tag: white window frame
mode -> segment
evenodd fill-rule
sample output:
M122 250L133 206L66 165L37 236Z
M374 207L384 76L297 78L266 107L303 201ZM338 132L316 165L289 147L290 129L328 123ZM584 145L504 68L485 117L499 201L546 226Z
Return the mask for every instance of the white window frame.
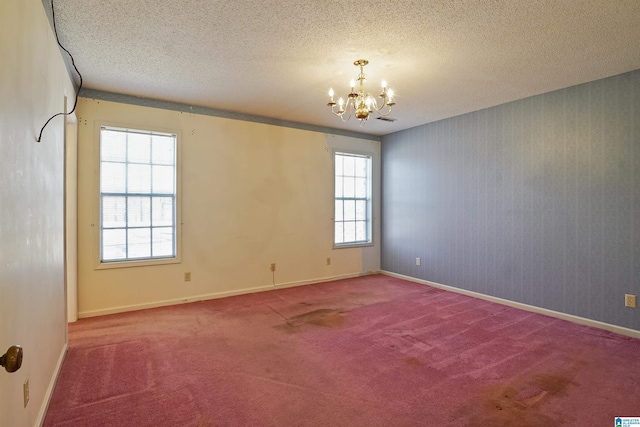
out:
M181 135L179 130L161 128L156 126L136 125L108 122L96 122L94 141L95 166L94 183L95 199L94 224L94 245L96 264L96 269L108 269L160 265L181 263L181 162ZM168 134L175 135L176 146L175 153L176 180L175 185L175 257L169 257L102 261L102 245L101 202L101 132L102 128L109 128L126 131L164 135Z
M373 190L373 184L374 178L373 174L375 157L374 153L361 151L335 148L332 153L333 175L333 186L332 190L333 194L332 240L334 249L372 246L374 245ZM364 241L340 243L336 243L335 235L336 231L336 219L335 215L336 209L336 178L336 155L340 154L363 157L369 158L368 164L367 179L367 193L366 202L367 200L366 221L368 241ZM342 200L346 199L343 196Z

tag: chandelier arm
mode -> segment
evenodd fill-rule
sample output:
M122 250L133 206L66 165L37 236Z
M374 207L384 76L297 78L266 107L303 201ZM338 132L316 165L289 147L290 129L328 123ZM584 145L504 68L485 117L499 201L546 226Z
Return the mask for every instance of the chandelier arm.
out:
M350 107L349 112L349 113L346 119L345 119L343 115L339 115L339 116L343 122L346 122L350 120L352 113L353 110Z
M331 106L332 113L337 116L341 118L344 122L345 120L343 117L345 113L348 109L349 111L348 117L350 118L351 116L351 111L352 111L350 102L348 101L341 112L339 111L335 111L334 109L335 105Z
M380 108L377 107L377 103L375 99L373 99L372 105L376 112L382 116L387 116L391 113L392 109L392 105L388 105L387 103L387 99L386 97L382 97L383 102ZM388 107L388 111L384 112L383 111L385 107Z
M375 108L375 111L379 114L385 116L389 114L390 114L392 107L386 104L384 104L379 108ZM389 109L385 112L383 112L385 108L386 107Z
M391 106L387 106L389 107L387 112L383 113L380 111L377 112L382 116L387 116L392 112L392 108Z
M335 111L335 105L332 105L331 108L331 112L337 116L341 118L344 114L349 108L349 102L347 102L347 103L342 111L338 110L339 111ZM351 113L349 113L349 116L351 116Z
M353 113L354 109L352 99L348 99L348 100L345 106L345 109L342 114L339 115L339 116L343 122L347 122L351 117ZM347 113L348 111L347 117L345 120L344 114Z

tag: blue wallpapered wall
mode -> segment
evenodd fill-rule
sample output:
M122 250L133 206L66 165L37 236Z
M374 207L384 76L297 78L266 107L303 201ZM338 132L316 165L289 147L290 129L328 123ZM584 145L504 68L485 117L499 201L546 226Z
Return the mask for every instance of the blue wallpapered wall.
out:
M382 140L382 269L401 274L617 325L640 330L640 309L624 308L624 293L640 295L640 70L536 96L387 135ZM415 257L422 258L422 266L415 266Z

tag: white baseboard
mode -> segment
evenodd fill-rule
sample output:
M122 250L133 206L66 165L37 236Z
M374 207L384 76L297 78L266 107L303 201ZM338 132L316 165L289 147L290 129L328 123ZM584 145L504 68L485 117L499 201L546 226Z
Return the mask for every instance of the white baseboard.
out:
M327 282L356 277L363 275L360 273L346 274L313 279L276 284L230 291L218 292L166 300L124 306L120 306L97 310L79 312L77 317L82 318L94 317L132 311L161 307L221 298L245 294L306 285L318 283Z
M49 382L49 384L45 393L44 399L38 414L36 421L34 425L40 427L43 425L52 395L65 358L68 347L67 343L65 343L62 349L57 362L52 376Z
M387 271L381 269L380 273L386 275L421 284L489 301L508 306L569 321L575 323L605 330L619 334L635 338L640 338L640 331L577 316L539 307L500 298L441 284Z

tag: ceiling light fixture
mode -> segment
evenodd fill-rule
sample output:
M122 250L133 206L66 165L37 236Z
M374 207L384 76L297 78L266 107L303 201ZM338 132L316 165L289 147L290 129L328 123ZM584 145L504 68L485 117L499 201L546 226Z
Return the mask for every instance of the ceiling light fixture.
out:
M357 92L355 80L351 79L351 90L347 97L346 103L341 96L337 102L334 99L334 92L332 88L328 91L330 99L327 105L335 115L339 116L343 122L348 121L354 112L357 119L360 120L360 126L364 126L371 112L375 111L382 116L386 116L390 114L395 103L393 99L393 91L387 87L386 82L382 80L382 91L379 96L381 101L379 106L375 97L369 93L365 93L364 88L365 77L363 69L368 63L368 60L360 59L354 62L355 66L360 67L360 72L357 79L359 87ZM346 119L344 114L348 112Z

